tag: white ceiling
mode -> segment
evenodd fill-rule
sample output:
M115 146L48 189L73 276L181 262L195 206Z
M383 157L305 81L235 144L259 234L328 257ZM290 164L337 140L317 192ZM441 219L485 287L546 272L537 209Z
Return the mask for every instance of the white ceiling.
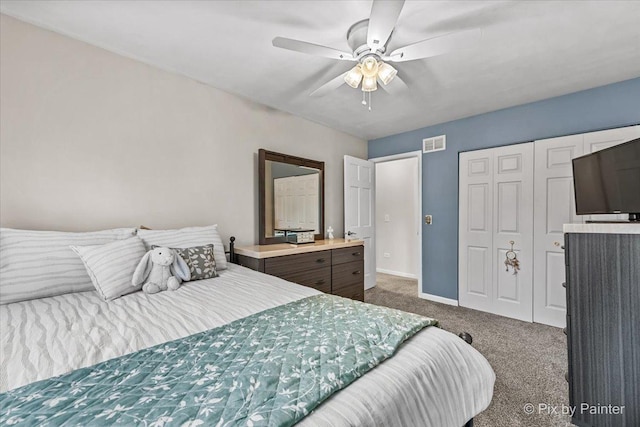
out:
M388 46L390 50L424 39L460 30L480 28L483 36L476 47L424 60L397 64L399 74L411 90L392 96L380 90L373 93L373 112L368 112L361 104L362 93L345 85L321 99L307 95L323 83L347 70L352 63L311 56L272 47L271 40L276 36L294 38L349 51L345 33L354 22L368 18L371 1L1 1L1 12L159 67L185 75L218 88L364 138L371 139L632 78L640 76L640 1L526 1L504 2L468 1L407 1Z

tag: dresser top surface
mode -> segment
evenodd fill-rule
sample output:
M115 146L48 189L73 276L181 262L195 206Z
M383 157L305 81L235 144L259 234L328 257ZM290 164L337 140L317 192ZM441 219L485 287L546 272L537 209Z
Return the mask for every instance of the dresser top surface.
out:
M287 243L268 245L256 245L235 247L234 250L236 254L260 259L281 256L307 253L319 251L352 247L365 245L362 240L353 240L347 241L344 239L336 239L330 240L318 240L313 243L296 245Z
M564 224L563 229L564 233L593 233L600 234L598 233L607 234L640 234L640 223L588 223L584 224Z

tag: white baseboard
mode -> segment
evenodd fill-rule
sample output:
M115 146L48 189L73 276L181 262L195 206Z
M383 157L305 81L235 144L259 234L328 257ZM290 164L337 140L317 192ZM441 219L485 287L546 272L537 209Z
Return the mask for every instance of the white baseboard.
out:
M392 275L401 277L413 279L417 279L417 275L408 273L394 271L385 269L377 268L375 272L380 273Z
M455 306L459 306L458 300L451 299L426 293L420 292L419 297L427 300L445 304Z

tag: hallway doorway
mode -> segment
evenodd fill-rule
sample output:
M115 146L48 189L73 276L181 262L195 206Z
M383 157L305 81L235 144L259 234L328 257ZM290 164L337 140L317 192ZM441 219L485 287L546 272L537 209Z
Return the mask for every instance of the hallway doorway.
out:
M386 285L392 283L396 286L411 286L413 295L417 297L421 294L422 271L421 204L421 152L411 152L387 157L370 159L375 165L375 210L376 262L377 282Z

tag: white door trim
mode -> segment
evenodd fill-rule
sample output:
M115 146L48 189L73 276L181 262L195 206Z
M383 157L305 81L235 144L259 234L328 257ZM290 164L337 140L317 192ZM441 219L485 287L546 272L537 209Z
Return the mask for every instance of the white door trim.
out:
M417 252L417 265L418 269L417 273L418 287L417 291L419 298L430 299L422 291L423 272L422 251L422 175L422 151L418 150L419 151L413 151L386 156L367 159L374 163L380 163L397 160L412 158L417 158L418 168L417 202L416 213L416 220L419 225L418 229L417 242L418 251ZM455 300L455 305L457 305L457 300Z

